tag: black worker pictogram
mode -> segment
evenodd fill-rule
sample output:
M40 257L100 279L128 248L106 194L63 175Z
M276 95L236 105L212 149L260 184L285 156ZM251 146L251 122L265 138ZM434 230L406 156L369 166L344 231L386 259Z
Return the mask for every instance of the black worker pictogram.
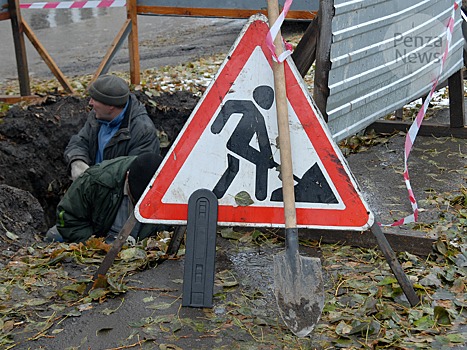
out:
M228 100L221 109L211 127L211 133L219 134L233 114L241 114L240 120L227 142L227 149L233 153L227 154L227 168L215 186L213 192L219 199L223 197L240 170L240 159L236 155L254 164L256 168L255 183L255 198L260 201L267 199L268 179L268 170L280 166L274 160L264 117L261 112L251 100ZM304 175L301 179L295 176L295 196L297 202L320 203L339 203L317 163L315 163ZM269 110L274 102L274 91L270 86L260 85L253 92L253 99L263 110ZM271 201L282 201L282 187L272 191ZM256 137L259 150L250 145L252 137Z
M242 114L241 118L235 129L227 142L227 148L233 153L256 165L255 190L255 196L257 200L263 200L267 198L268 170L278 165L274 161L268 134L264 118L261 112L251 100L228 100L221 109L211 127L211 132L215 134L220 133L230 118L233 114ZM238 158L231 154L228 154L228 166L221 178L215 186L213 191L219 200L225 194L232 182L239 172L240 162ZM260 107L266 110L270 109L274 101L274 91L270 86L263 85L257 87L253 92L253 98ZM259 150L251 146L250 142L255 135Z

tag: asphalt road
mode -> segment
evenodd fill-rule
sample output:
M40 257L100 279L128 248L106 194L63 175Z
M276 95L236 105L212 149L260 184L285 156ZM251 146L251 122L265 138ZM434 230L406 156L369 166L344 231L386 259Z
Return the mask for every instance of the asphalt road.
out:
M21 12L24 19L30 26L42 45L67 77L94 73L127 18L125 8L110 8L108 9L63 9L59 10L33 9L25 9ZM220 52L227 52L243 27L244 19L201 18L158 16L140 16L138 18L138 31L141 69L154 68L189 61L196 57L207 56ZM10 20L0 21L0 83L7 79L17 79L15 51ZM52 74L29 41L25 37L29 70L31 78L53 78ZM124 71L129 69L128 61L129 55L126 42L114 59L111 70Z

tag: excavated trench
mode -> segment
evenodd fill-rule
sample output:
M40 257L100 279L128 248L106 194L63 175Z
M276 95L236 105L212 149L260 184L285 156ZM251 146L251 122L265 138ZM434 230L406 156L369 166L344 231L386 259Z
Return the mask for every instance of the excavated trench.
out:
M34 208L36 229L43 232L55 222L55 209L61 197L71 183L63 157L63 152L71 136L79 131L84 124L89 110L87 99L70 96L52 96L48 95L41 103L24 107L16 105L0 120L0 203L3 203L0 232L4 233L8 231L18 235L24 234L19 223L24 223L26 217L30 216L29 210ZM145 104L149 115L163 138L162 153L167 152L168 148L183 126L199 98L187 92L167 93L150 98L142 92L136 92L137 98ZM43 223L37 223L41 218L37 211L36 199L43 211Z

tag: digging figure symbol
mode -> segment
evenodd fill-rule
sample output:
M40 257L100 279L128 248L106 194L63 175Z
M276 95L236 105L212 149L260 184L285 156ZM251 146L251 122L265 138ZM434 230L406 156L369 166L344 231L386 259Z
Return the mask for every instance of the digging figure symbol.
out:
M255 183L255 198L260 201L267 199L268 179L268 171L280 165L274 160L264 117L261 112L251 100L227 100L211 125L211 132L218 135L233 114L240 114L241 118L227 142L227 149L233 153L227 154L227 168L215 186L213 192L219 199L223 197L239 172L240 166L240 159L236 155L254 164L256 168ZM295 198L297 202L320 203L339 203L316 162L304 175L301 179L295 176ZM253 99L263 110L269 110L274 102L274 91L270 86L260 85L253 92ZM271 201L283 201L282 187L272 191ZM255 135L258 149L251 146L250 142Z
M253 163L256 167L255 190L255 195L258 200L265 200L267 195L268 169L272 168L276 165L273 158L265 122L264 117L252 101L246 100L229 100L224 105L212 125L210 130L215 134L220 133L230 117L234 114L241 114L242 116L238 124L232 134L227 143L227 148L235 154ZM239 159L231 154L228 154L228 167L213 190L218 198L222 198L239 171ZM272 88L268 86L259 86L253 92L253 98L260 107L266 110L270 109L274 100L274 92ZM254 135L256 135L259 151L249 144Z

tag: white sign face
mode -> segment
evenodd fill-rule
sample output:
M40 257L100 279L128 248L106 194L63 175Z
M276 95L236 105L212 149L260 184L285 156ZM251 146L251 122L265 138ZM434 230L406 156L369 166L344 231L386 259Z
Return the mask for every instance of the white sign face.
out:
M235 198L238 193L246 191L254 202L251 206L283 207L282 200L271 201L273 192L282 187L278 169L280 158L277 143L278 132L275 102L266 109L260 106L252 95L257 86L264 90L262 95L274 94L273 86L274 82L272 69L262 50L259 46L255 49L209 123L162 199L163 203L186 203L194 188L214 189L225 185L225 192L218 196L220 205L237 206ZM294 110L289 103L289 114L293 159L294 176L298 179L302 179L306 172L314 166L322 173L330 190L329 195L333 200L329 203L320 203L311 198L296 202L296 207L309 207L322 208L331 206L335 209L343 209L344 206L322 163L318 157ZM222 180L222 175L230 170L232 181ZM231 169L235 166L229 164L229 160L238 164L238 173ZM269 96L259 96L264 99ZM217 189L219 195L222 190Z
M168 153L136 208L136 216L141 222L155 223L186 224L188 212L188 201L192 193L203 188L212 191L218 199L218 225L269 226L277 227L284 225L282 184L280 178L280 154L278 146L278 132L271 56L264 39L269 29L264 16L253 16L242 32L220 69L215 79L208 88ZM353 229L360 230L368 228L374 220L362 198L343 157L324 123L291 59L284 61L292 154L297 223L298 227Z

